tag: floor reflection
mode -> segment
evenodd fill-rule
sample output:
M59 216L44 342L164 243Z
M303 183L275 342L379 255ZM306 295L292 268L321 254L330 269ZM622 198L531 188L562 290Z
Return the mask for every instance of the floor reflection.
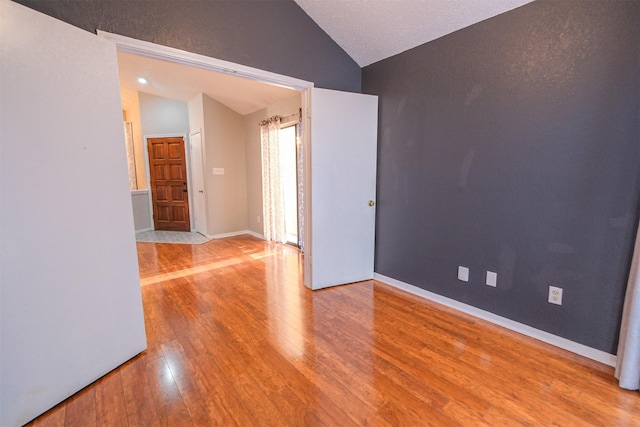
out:
M305 340L302 336L306 329L307 314L304 309L305 301L301 293L305 290L302 283L302 256L297 249L287 245L272 244L269 250L263 255L255 255L254 259L261 259L271 255L276 255L265 261L265 288L269 314L267 320L269 329L273 332L283 355L291 359L298 357L305 354Z
M249 236L239 236L198 245L138 244L148 349L47 413L28 427L39 425L204 425L334 425L567 425L640 425L640 403L637 393L619 389L613 375L613 369L487 324L375 281L369 281L315 291L305 288L302 281L302 258L294 247L270 244Z

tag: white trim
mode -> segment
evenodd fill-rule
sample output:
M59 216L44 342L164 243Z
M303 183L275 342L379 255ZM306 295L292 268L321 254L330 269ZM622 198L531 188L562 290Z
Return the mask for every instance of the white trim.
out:
M148 148L147 137L143 135L143 148L144 164L145 172L146 184L148 191L147 200L148 200L151 230L155 230L153 205L152 198L152 191L150 183L150 165L149 161Z
M195 189L192 185L188 187L192 190L190 198L190 220L192 225L191 228L193 232L197 232L205 235L208 228L208 217L207 201L208 199L207 182L205 178L205 164L204 159L206 158L205 151L205 141L203 129L199 128L198 130L189 132L189 140L188 144L189 154L189 164L191 165L192 149L192 136L199 134L200 136L200 159L202 174L201 178L203 187L203 193L205 205L205 209L203 221L205 234L196 229L196 213L195 208L191 211L191 205L195 206ZM191 172L192 170L190 165L189 178L190 176L190 182L193 182L193 176Z
M305 255L303 258L303 280L304 284L307 288L312 289L313 266L312 235L312 187L311 170L312 166L311 155L311 150L313 142L311 139L311 106L312 88L309 88L302 92L301 102L302 112L302 118L301 122L302 130L303 160L303 219L304 223L303 246Z
M311 191L311 162L310 155L311 151L310 130L311 123L310 108L311 90L315 83L295 78L206 56L149 42L135 39L97 29L97 36L115 43L117 51L135 54L199 68L233 75L253 80L301 91L303 115L302 119L304 152L304 200L304 219L305 223L304 244L305 251L304 266L305 285L312 274L311 227L312 220ZM147 170L147 180L150 172ZM146 145L144 149L147 152Z
M150 231L154 231L153 230L152 226L151 228L146 228L138 230L135 230L136 235L137 234Z
M208 235L207 233L206 237L210 239L219 239L237 236L242 235L249 234L253 233L248 230L241 230L239 231L225 233L214 235Z
M150 190L144 189L139 189L135 190L131 190L131 195L144 195L148 194L148 191Z
M303 80L266 71L182 50L107 32L101 30L97 30L98 37L114 42L118 51L159 59L203 69L230 74L254 80L303 91L313 86L313 83Z
M261 240L265 240L265 238L263 234L260 234L251 230L246 230L246 234L248 234L254 237L261 239Z
M447 297L442 296L415 286L374 272L374 279L394 287L443 305L500 326L510 330L541 341L610 366L615 367L617 358L616 356L552 334L492 313Z

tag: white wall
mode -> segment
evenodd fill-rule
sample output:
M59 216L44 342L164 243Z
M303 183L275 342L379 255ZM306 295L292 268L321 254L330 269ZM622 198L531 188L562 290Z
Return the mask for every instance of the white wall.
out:
M135 190L131 191L134 227L136 232L143 231L147 231L153 229L153 223L151 213L151 208L149 202L149 190Z
M138 95L139 102L140 120L143 138L147 136L173 135L178 136L184 136L185 142L185 160L189 171L189 111L187 102L175 100L139 92ZM134 214L138 224L142 224L142 217L143 213L141 205L136 204ZM144 146L143 147L143 156L140 160L141 165L146 168L147 159ZM191 228L193 228L193 213L191 208L192 204L189 204ZM189 200L192 198L192 187L188 178ZM148 209L149 221L153 225L152 213L152 209ZM147 197L152 197L149 192Z
M143 350L146 344L126 160L115 46L89 33L6 0L0 0L1 69L0 128L0 317L0 426L22 425Z
M204 135L204 165L205 191L207 191L207 221L208 235L215 236L238 232L247 230L246 164L243 125L242 116L207 95L203 95ZM213 168L224 168L224 175L213 175Z
M140 115L142 131L142 135L189 134L189 115L188 106L186 102L179 101L139 92L139 97Z
M296 95L292 97L274 104L254 113L244 116L243 120L245 140L247 178L247 213L249 230L262 235L264 234L262 219L263 212L262 201L262 167L261 146L259 122L273 116L278 115L282 116L298 112L301 106L301 95Z

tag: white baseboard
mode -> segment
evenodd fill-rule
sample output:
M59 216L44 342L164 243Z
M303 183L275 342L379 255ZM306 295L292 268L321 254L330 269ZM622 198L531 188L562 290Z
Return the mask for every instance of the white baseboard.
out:
M264 240L264 236L250 230L242 230L233 232L214 235L206 235L207 238L212 239L219 239L249 234L250 235L261 239Z
M213 235L206 235L207 238L212 239L219 239L237 236L239 235L248 234L248 230L241 230L239 231L225 233Z
M264 235L258 233L251 230L247 230L246 233L254 237L258 238L262 240L266 240L265 239Z
M147 228L136 230L135 231L136 234L143 233L141 232L153 231L153 229L154 228L151 227Z
M374 272L374 279L410 293L481 319L538 340L610 366L615 367L617 359L616 356L552 334L492 313L447 297L442 296L415 286Z

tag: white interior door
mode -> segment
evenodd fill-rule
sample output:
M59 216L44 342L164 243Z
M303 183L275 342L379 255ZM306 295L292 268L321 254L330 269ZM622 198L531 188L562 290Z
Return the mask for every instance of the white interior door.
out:
M1 113L0 222L1 317L0 340L1 356L0 371L0 426L22 425L144 350L146 342L127 167L115 45L92 34L8 0L0 0L0 109Z
M317 289L365 280L373 279L374 257L376 174L377 140L377 97L373 96L313 88L311 92L311 127L310 156L306 174L311 177L310 207L311 211L309 232L305 236L305 284L312 289ZM307 190L306 201L310 197Z
M190 152L191 158L191 183L193 190L194 219L195 231L206 236L207 232L206 228L206 201L204 187L203 160L202 145L202 137L201 132L197 132L190 135L190 142L191 148Z

